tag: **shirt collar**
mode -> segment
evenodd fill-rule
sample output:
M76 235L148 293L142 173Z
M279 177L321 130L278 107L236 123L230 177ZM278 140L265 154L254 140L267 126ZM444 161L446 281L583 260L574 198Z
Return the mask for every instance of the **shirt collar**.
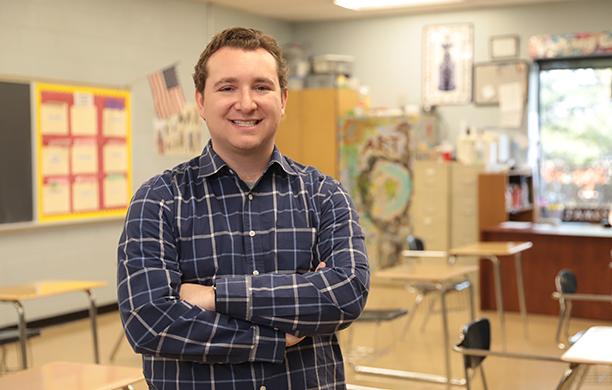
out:
M226 162L213 150L212 143L210 139L199 158L199 170L198 177L208 177L220 171L223 167L227 166ZM268 169L275 164L279 165L285 172L291 175L298 175L295 169L290 165L285 157L281 153L275 145L272 156L268 165Z

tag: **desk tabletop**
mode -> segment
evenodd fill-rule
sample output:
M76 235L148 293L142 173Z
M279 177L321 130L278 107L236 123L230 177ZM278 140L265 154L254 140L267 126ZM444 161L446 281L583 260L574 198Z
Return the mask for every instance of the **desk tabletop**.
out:
M405 264L385 269L374 273L375 278L390 280L431 282L435 283L449 281L473 272L478 272L479 268L477 265L470 265L428 264L426 260L425 262L421 263Z
M562 360L574 363L603 364L612 365L612 326L596 326L588 329L561 357Z
M102 365L62 362L52 362L39 367L16 372L0 377L0 388L7 389L50 390L63 390L67 389L76 390L105 390L118 389L143 380L142 369L131 367L107 366Z
M459 247L453 248L449 251L449 255L460 256L501 256L514 255L530 248L534 245L530 241L523 242L509 242L479 242Z
M55 281L40 281L9 286L0 287L0 301L20 301L39 298L72 292L89 290L95 288L107 286L107 281L89 281L67 280L57 280Z

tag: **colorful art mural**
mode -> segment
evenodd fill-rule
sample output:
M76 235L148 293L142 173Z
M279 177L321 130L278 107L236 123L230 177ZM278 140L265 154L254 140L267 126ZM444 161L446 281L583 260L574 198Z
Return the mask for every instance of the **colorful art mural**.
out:
M609 55L612 51L612 31L604 31L602 32L589 32L575 33L538 35L530 37L528 45L529 55L532 59L580 57L590 56Z
M401 251L404 247L405 238L410 232L409 212L413 187L413 178L410 164L414 142L410 139L412 133L434 134L432 118L405 117L374 117L352 118L345 120L341 128L340 167L341 181L351 194L361 219L361 223L366 233L366 243L372 268L382 268L394 264L398 259Z

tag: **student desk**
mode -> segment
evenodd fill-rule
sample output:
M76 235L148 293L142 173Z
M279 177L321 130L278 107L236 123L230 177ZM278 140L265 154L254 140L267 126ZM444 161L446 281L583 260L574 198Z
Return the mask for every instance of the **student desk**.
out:
M514 261L520 309L526 335L527 333L527 317L523 279L521 253L534 245L530 242L478 242L476 243L454 248L449 251L450 257L469 256L476 256L486 258L492 262L494 273L495 285L496 305L501 327L501 337L503 341L503 347L506 348L506 329L503 305L503 294L500 264L498 256L514 256Z
M54 390L97 390L130 389L131 385L144 379L141 368L109 366L68 362L52 362L37 368L28 369L0 377L0 389Z
M612 327L608 326L597 326L589 328L561 357L562 360L570 363L570 368L566 373L561 383L558 388L566 388L561 385L565 383L571 384L573 382L572 377L577 376L578 386L579 387L589 365L612 365Z
M404 265L393 267L374 273L373 277L382 280L399 281L408 283L430 283L439 293L440 298L443 330L443 346L445 361L445 370L446 376L442 376L426 373L396 370L383 368L354 365L353 368L356 372L403 379L445 384L450 388L451 385L465 385L465 379L454 379L451 375L450 352L450 341L448 327L448 317L446 301L446 294L456 290L456 286L462 282L469 290L470 318L472 322L475 316L474 312L473 295L472 287L469 281L468 274L478 271L478 266L469 265L429 264L423 263Z
M97 311L94 297L91 290L95 288L102 287L108 284L104 281L71 281L40 281L10 286L0 287L0 302L5 302L12 303L16 309L18 314L18 326L20 341L22 364L22 368L26 369L28 365L27 361L26 342L26 325L25 314L22 301L35 299L73 292L85 292L88 296L90 305L89 312L91 323L95 363L100 363L99 355L97 329L96 317Z

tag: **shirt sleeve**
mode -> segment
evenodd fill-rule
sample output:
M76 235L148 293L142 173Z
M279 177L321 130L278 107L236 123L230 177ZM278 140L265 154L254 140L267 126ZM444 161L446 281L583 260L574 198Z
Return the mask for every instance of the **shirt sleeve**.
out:
M330 334L346 327L361 314L366 302L370 276L363 234L358 218L348 194L337 182L327 179L314 197L321 199L319 209L320 220L316 248L316 252L320 260L326 262L326 268L320 271L300 274L267 274L255 276L241 275L216 280L216 311L257 324L273 327L298 336L307 336L321 334Z
M178 298L182 274L180 268L172 220L172 198L167 187L163 185L156 187L149 183L140 188L133 198L127 213L124 229L118 246L118 274L117 278L119 310L128 340L137 353L177 359L209 363L283 362L285 350L285 337L284 332L211 311L206 311ZM165 199L159 193L169 192Z

